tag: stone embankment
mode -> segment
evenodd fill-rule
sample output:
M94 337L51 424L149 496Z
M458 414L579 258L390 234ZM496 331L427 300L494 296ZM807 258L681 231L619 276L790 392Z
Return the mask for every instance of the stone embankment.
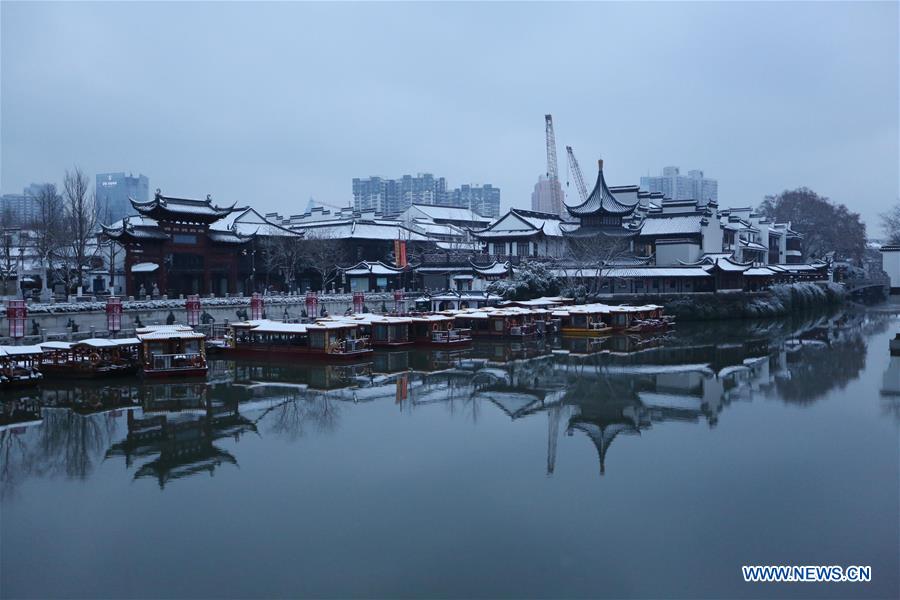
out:
M96 336L107 337L106 301L91 302L29 303L25 330L26 336L20 343L29 344L52 339L73 340ZM140 325L154 325L166 323L171 312L176 322L185 323L185 299L124 300L120 337L127 335ZM238 312L249 311L250 297L201 298L201 310L217 324L238 320ZM275 319L300 319L306 307L304 295L270 295L264 297L266 316ZM319 295L318 311L324 309L330 314L343 314L352 304L352 294ZM365 293L366 308L374 312L380 312L383 307L393 311L394 304L393 293ZM12 344L13 340L7 337L8 327L5 311L0 314L0 345ZM77 331L72 331L72 323L76 325Z

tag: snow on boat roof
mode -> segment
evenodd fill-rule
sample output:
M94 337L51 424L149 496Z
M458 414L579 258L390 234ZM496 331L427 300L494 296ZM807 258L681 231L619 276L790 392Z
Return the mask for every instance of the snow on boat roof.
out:
M609 313L622 312L626 313L635 312L642 312L656 310L663 307L652 304L639 306L617 305L609 305L601 303L593 303L591 304L579 305L567 307L568 314L577 313Z
M63 341L48 341L46 342L42 342L39 346L44 350L68 350L72 347L72 343Z
M183 331L190 332L194 330L191 326L174 324L172 325L150 325L135 329L136 334L142 334L165 330L170 331Z
M409 323L413 320L409 317L405 317L393 315L383 315L371 313L358 313L351 315L335 316L328 320L324 320L319 322L343 322L353 324L357 324L368 325L374 323Z
M288 323L281 321L276 321L265 319L259 320L252 320L241 322L232 323L232 327L246 327L251 329L255 332L280 333L306 333L307 324L292 323Z
M43 354L40 346L36 345L24 345L22 346L0 346L0 356L12 356L35 355Z
M70 345L74 347L82 345L98 348L118 347L130 345L138 345L141 341L137 338L109 339L105 338L91 338L75 342Z
M345 329L358 327L358 323L339 321L319 321L314 324L306 325L307 330L320 329Z
M411 320L418 322L441 322L454 319L453 317L448 315L443 315L430 314L426 315L411 316Z
M204 334L196 332L189 327L178 326L178 327L167 328L163 327L154 329L145 333L138 330L138 339L142 341L157 341L173 339L203 339L206 337Z

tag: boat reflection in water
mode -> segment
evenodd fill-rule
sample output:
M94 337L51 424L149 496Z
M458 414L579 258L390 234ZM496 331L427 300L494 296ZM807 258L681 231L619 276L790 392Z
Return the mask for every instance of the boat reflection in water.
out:
M477 421L480 411L494 407L513 420L547 418L546 472L554 473L560 434L591 442L597 450L599 473L605 472L611 446L619 436L636 434L668 422L695 422L714 427L729 404L763 395L805 405L858 377L865 363L865 335L888 322L858 314L811 318L800 322L772 320L766 322L683 325L677 332L647 336L489 341L453 350L376 350L371 360L333 365L224 360L210 360L208 380L183 382L130 380L101 385L91 382L42 382L41 386L4 399L0 416L0 441L6 462L1 481L7 491L23 478L59 473L86 478L100 462L121 457L134 479L153 478L160 485L238 463L233 443L248 433L282 435L294 440L311 432L339 429L342 412L354 403L388 401L406 413L442 404ZM900 387L900 358L894 357L885 376L884 395L895 394Z

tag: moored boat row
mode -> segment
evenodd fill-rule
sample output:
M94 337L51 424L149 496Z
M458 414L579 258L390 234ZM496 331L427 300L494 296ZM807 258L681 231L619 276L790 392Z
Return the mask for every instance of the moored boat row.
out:
M88 379L127 376L139 373L146 377L201 377L207 374L205 336L186 326L167 325L140 328L136 330L136 337L116 339L92 338L73 342L49 341L35 345L19 346L0 346L0 387L26 387L36 384L44 378L75 379Z
M99 378L141 374L145 377L199 377L207 374L206 348L234 356L253 357L278 356L337 361L365 359L377 348L399 348L417 346L448 349L470 344L474 338L500 339L526 341L560 333L564 336L599 337L618 332L633 334L662 332L672 327L673 321L663 314L660 305L616 306L597 303L579 305L565 304L566 299L537 299L498 306L404 315L384 315L365 313L323 318L310 323L295 323L262 319L228 323L223 339L213 341L208 348L205 335L183 325L150 326L137 329L134 337L121 339L94 338L72 342L51 341L31 346L0 346L0 386L8 387L34 385L44 377L63 378Z

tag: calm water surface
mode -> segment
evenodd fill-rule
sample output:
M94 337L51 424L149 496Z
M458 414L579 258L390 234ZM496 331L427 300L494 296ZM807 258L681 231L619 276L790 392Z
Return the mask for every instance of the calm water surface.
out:
M573 597L898 597L898 506L898 427L900 423L900 357L889 357L888 341L900 328L896 315L872 311L778 321L684 325L664 339L609 339L597 348L578 341L562 344L481 344L457 354L410 352L381 353L369 364L334 367L214 361L208 383L45 384L38 390L3 396L0 438L0 594L4 597L234 597L310 596ZM744 584L741 564L872 565L872 584Z

